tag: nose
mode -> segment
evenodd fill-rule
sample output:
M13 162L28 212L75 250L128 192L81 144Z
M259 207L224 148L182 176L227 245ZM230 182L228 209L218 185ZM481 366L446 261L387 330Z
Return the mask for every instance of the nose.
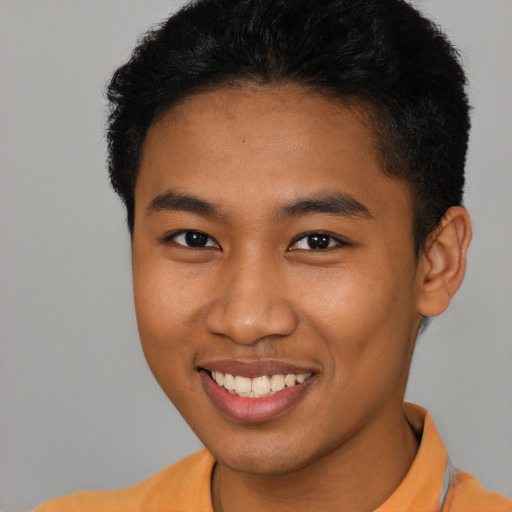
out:
M283 337L292 334L297 327L298 319L291 302L287 301L285 295L285 277L279 268L279 264L259 261L252 258L245 258L237 263L227 265L225 271L219 274L216 298L209 306L206 313L206 326L209 331L217 335L227 336L237 343L244 345L252 345L265 338L272 337Z

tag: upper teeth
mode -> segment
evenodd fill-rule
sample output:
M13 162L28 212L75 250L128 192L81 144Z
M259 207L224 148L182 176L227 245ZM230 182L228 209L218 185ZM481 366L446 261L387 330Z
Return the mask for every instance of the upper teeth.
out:
M286 387L291 387L304 382L307 378L311 376L311 373L293 374L284 375L280 374L270 376L262 376L254 378L250 378L221 373L222 372L212 371L212 378L221 386L232 393L244 397L258 398L272 395Z

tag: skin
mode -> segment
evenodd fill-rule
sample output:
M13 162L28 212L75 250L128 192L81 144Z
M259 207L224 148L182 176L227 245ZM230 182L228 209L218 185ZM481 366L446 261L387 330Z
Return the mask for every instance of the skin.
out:
M468 213L462 208L450 209L418 259L413 250L411 193L407 184L383 175L373 135L364 109L346 107L294 87L246 88L223 89L190 97L160 118L150 129L145 140L135 196L136 209L133 242L133 271L135 302L140 335L145 356L159 384L217 461L211 485L214 511L311 510L373 510L394 491L409 469L417 450L417 441L402 410L408 372L421 315L433 316L442 312L462 281L471 231ZM231 419L218 409L204 389L197 366L211 359L255 360L269 357L313 370L315 380L298 402L276 418L253 425ZM344 194L364 206L369 214L315 211L283 216L283 208L301 198L321 198L332 192ZM151 207L152 201L169 191L190 195L214 206L217 213ZM327 249L310 250L304 234L320 232L331 236ZM209 237L207 247L187 247L182 231L199 231Z

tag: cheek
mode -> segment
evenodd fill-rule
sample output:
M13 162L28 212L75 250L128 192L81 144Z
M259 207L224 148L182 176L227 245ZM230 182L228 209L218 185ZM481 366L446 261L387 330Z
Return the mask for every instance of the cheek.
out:
M134 271L134 297L139 334L144 355L150 369L159 385L170 400L185 416L190 404L195 403L197 391L194 391L191 380L197 377L194 364L194 349L193 340L199 338L190 332L196 330L198 320L195 314L197 309L191 289L164 266L163 268L154 267L139 271Z
M192 348L190 341L191 330L195 330L200 323L200 296L194 288L190 286L190 279L182 279L179 269L174 268L165 261L156 263L145 260L143 265L138 265L138 260L134 259L133 277L135 306L139 333L144 354L151 369L160 382L166 373L185 373L193 366L190 355Z
M303 307L307 308L313 316L317 318L320 324L333 326L333 330L343 333L353 329L354 333L369 330L376 325L383 326L383 320L396 313L409 314L403 310L403 306L410 304L412 295L408 292L407 278L392 277L390 273L374 271L366 266L361 265L356 268L334 268L327 272L323 269L311 272L304 271L301 276L304 281ZM339 329L341 323L344 327Z
M152 332L156 337L156 342L161 334L167 336L171 333L179 333L182 326L190 325L191 317L197 313L202 295L197 289L201 282L200 277L191 275L184 270L183 266L174 264L162 258L138 257L134 255L133 272L133 280L135 305L139 327L145 331Z
M311 283L315 283L304 296L303 310L307 308L310 325L319 333L335 365L345 368L344 372L369 376L388 368L392 372L400 368L408 354L413 334L414 307L411 269L398 272L383 261L374 265L359 265L352 268L334 268L327 274L324 269L315 276L304 276Z

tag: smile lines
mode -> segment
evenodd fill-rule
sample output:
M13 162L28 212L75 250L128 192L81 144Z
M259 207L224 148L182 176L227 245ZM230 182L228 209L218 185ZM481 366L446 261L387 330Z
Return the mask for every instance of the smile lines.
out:
M312 373L290 374L278 374L270 376L263 376L252 378L242 377L216 371L210 371L212 378L219 386L223 387L232 394L247 398L261 398L271 396L282 390L302 383L312 375Z

